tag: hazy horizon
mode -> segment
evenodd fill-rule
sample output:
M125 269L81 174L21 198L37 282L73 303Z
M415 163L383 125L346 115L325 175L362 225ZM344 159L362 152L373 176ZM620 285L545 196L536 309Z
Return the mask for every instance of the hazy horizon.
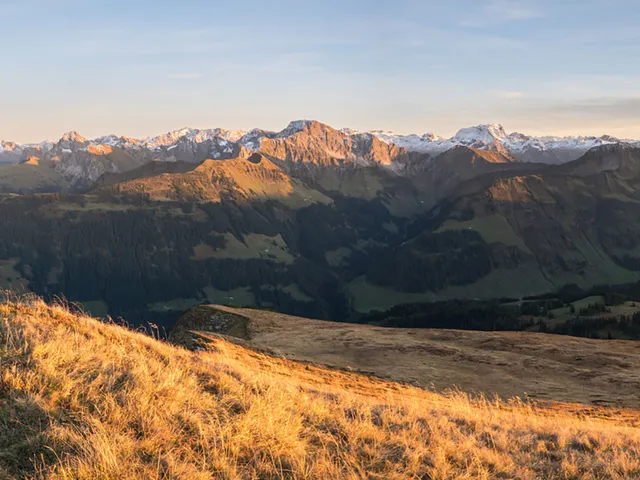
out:
M347 2L329 1L311 5L289 0L221 2L187 1L181 3L129 1L25 0L20 2L0 0L0 13L6 20L0 37L5 73L0 79L0 139L28 143L57 138L71 129L91 138L112 133L142 138L183 127L280 130L292 119L311 118L339 128L390 130L399 133L433 133L449 138L461 127L490 123L502 123L507 130L534 135L612 135L623 138L640 138L640 30L640 5L630 0L553 1L549 0L460 0L448 2L405 0L394 2L355 0Z

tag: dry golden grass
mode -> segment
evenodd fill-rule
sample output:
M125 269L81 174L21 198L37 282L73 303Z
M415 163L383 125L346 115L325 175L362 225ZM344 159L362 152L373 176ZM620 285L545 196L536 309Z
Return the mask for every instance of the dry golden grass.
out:
M209 350L192 352L113 325L107 325L34 299L0 303L0 478L103 479L223 479L248 478L380 479L597 478L636 478L640 476L640 430L622 418L593 419L556 409L544 409L516 400L509 402L474 400L461 393L443 395L363 376L269 357L221 339L209 344Z
M599 340L526 332L490 332L432 329L387 328L365 325L314 320L258 309L234 308L217 305L201 305L188 310L178 321L171 335L176 342L189 347L189 338L196 338L202 343L213 333L249 340L251 349L262 348L290 359L371 374L384 379L436 390L454 389L507 399L518 396L540 401L554 401L640 409L640 342Z

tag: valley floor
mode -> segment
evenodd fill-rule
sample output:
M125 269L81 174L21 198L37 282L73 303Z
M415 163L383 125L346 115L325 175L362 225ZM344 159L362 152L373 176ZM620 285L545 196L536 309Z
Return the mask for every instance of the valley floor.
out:
M463 393L441 394L352 372L335 370L267 355L212 335L194 352L126 329L70 313L67 309L33 299L0 302L0 478L95 479L234 479L238 478L353 479L466 479L515 478L519 479L634 478L640 477L640 431L637 414L600 408L598 415L573 412L570 408L537 406L520 400L492 401L471 398Z

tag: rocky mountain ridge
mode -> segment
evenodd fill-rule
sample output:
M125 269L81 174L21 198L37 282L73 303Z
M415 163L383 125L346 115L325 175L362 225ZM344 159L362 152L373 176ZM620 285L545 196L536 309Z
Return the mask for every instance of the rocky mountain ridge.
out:
M215 159L234 158L244 151L273 150L284 153L282 145L287 140L305 133L311 136L331 136L333 144L324 157L335 158L337 162L366 158L368 153L358 151L358 145L377 142L387 145L390 153L380 160L381 165L391 167L398 171L402 170L403 161L397 162L395 157L402 157L401 153L424 154L434 157L457 146L465 146L477 149L503 152L521 161L557 164L575 160L591 148L603 145L638 141L624 140L605 135L600 137L534 137L518 133L507 133L502 125L492 124L464 128L451 138L444 138L430 133L422 135L401 135L383 131L360 132L347 128L338 130L313 120L296 120L279 132L257 129L250 130L200 129L184 128L146 139L136 139L122 136L110 135L89 140L76 132L68 132L56 142L44 142L33 145L21 145L7 141L0 142L0 164L25 162L34 156L58 156L71 153L81 154L90 148L102 145L127 151L134 157L173 161L200 162L209 158ZM289 151L288 155L299 159L305 153ZM96 181L89 172L83 182ZM380 145L376 145L378 151L384 148Z

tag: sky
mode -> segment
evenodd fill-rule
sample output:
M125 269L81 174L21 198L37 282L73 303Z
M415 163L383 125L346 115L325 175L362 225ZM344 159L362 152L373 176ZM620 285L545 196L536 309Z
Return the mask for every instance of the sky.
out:
M291 119L315 119L338 128L347 126L361 130L381 129L404 133L435 133L448 137L464 126L501 122L507 130L535 134L607 134L640 139L640 2L636 0L247 0L156 1L0 0L0 138L25 143L57 138L72 129L90 138L111 133L142 138L182 127L244 129L259 127L280 131Z

